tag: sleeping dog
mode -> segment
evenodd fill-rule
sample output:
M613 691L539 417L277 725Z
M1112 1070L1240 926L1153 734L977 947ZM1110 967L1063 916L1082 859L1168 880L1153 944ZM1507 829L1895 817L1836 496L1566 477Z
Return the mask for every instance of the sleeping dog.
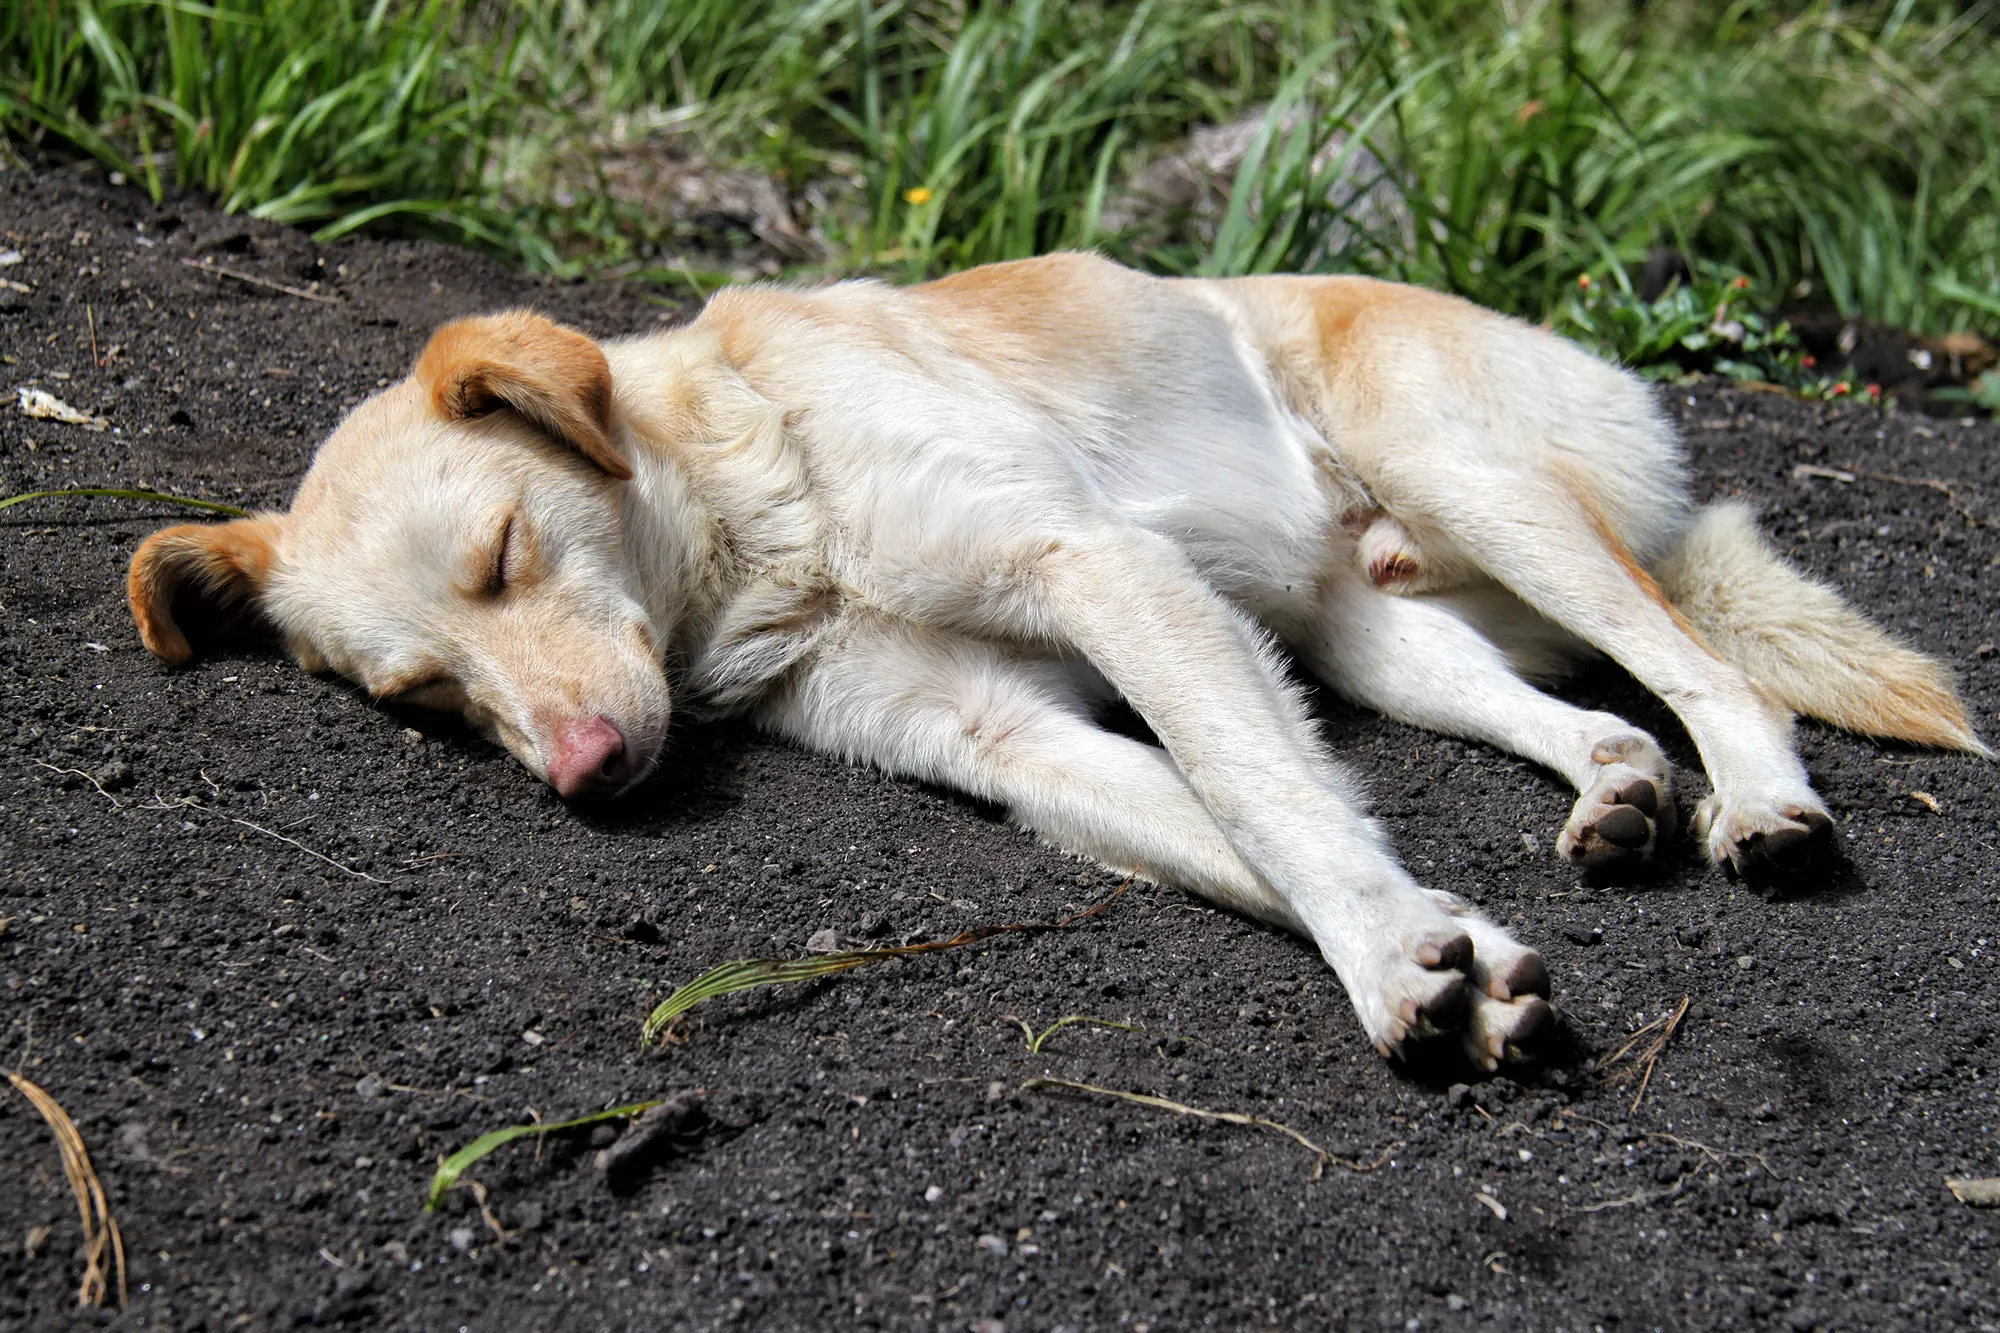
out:
M1324 747L1288 671L1293 660L1348 697L1411 724L1495 745L1553 769L1580 792L1556 850L1589 870L1645 861L1677 828L1669 765L1652 736L1615 716L1567 705L1529 683L1595 651L1607 654L1673 707L1699 750L1712 790L1694 809L1693 836L1726 871L1776 874L1812 858L1833 830L1789 739L1795 713L1873 735L1985 754L1939 664L1897 643L1775 556L1740 505L1694 508L1677 442L1646 386L1552 335L1439 294L1354 277L1152 278L1089 255L1065 254L974 270L920 286L747 287L719 293L691 325L606 344L522 310L440 328L405 379L353 409L319 450L290 511L154 533L132 559L129 598L144 643L169 664L187 661L194 602L250 607L307 670L339 672L380 698L459 712L567 798L618 796L658 763L673 708L742 716L802 746L992 800L1057 847L1205 896L1309 936L1332 966L1381 1052L1449 1036L1486 1070L1514 1057L1549 1012L1541 958L1450 893L1412 880ZM1144 718L1158 746L1098 725L1118 699Z

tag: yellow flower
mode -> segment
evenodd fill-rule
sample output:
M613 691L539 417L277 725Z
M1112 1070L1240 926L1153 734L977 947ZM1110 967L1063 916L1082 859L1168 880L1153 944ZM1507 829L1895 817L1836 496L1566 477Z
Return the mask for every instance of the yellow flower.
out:
M927 187L919 186L906 190L902 197L906 203L919 206L929 202L933 196L933 191Z

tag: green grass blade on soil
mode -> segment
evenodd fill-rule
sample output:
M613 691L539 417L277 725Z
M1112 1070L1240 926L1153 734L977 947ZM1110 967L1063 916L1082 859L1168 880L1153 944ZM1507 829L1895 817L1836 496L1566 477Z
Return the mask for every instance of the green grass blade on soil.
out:
M500 1147L527 1135L544 1135L638 1115L660 1104L659 1099L619 1106L565 1121L550 1123L538 1122L507 1127L483 1134L442 1160L434 1176L425 1206L426 1211L434 1211L468 1168Z
M641 1048L650 1047L668 1036L676 1022L689 1011L708 1000L767 986L812 981L855 968L964 947L1006 934L1041 933L1063 929L1099 915L1124 893L1130 882L1129 878L1101 902L1090 908L1052 922L991 925L973 928L947 939L864 950L843 951L799 959L747 959L725 962L678 988L652 1010L642 1030Z
M165 503L241 518L249 516L249 511L226 503L145 490L105 488L64 488L16 494L0 499L0 511L33 500L70 497L103 497Z

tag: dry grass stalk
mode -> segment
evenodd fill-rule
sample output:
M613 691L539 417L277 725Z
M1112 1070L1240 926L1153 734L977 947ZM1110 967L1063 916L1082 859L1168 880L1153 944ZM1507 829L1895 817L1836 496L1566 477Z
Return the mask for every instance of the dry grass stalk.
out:
M1639 1085L1627 1113L1636 1111L1647 1090L1658 1059L1688 1010L1691 998L1684 995L1673 1011L1646 1024L1630 1035L1616 1051L1598 1065L1598 1078L1605 1083L1621 1083L1638 1076ZM1615 1068L1624 1062L1624 1068Z
M1245 1113L1208 1110L1151 1095L1052 1078L1036 1077L1023 1084L1023 1090L1052 1088L1110 1097L1195 1118L1269 1130L1290 1138L1316 1155L1313 1180L1320 1179L1327 1164L1335 1164L1360 1173L1371 1172L1380 1167L1399 1144L1390 1144L1373 1162L1359 1162L1334 1155L1295 1129L1264 1117Z
M110 1273L115 1272L119 1308L127 1304L126 1265L120 1228L108 1205L106 1194L82 1138L72 1119L46 1091L17 1072L8 1072L8 1081L35 1107L49 1125L56 1138L64 1170L75 1197L85 1242L86 1266L77 1297L80 1307L102 1307L108 1294Z

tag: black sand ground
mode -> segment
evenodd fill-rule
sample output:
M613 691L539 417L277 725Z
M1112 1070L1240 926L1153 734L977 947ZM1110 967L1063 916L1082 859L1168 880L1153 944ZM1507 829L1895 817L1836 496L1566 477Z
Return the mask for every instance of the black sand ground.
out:
M1999 1174L2000 905L1995 766L1803 729L1807 763L1838 815L1847 870L1784 901L1765 901L1688 858L1647 886L1581 889L1550 851L1570 798L1527 764L1328 705L1327 722L1421 877L1479 900L1548 954L1568 1037L1544 1072L1450 1088L1464 1071L1390 1069L1367 1046L1331 976L1306 946L1167 891L1137 886L1094 922L714 1005L666 1052L640 1054L639 1024L666 987L732 956L800 952L818 931L892 941L1073 912L1112 886L956 798L792 752L733 727L682 731L665 773L613 813L573 811L484 743L398 717L264 652L233 652L172 673L141 651L121 599L125 559L146 530L186 514L114 501L58 501L0 516L0 949L6 1061L75 1116L121 1220L131 1271L126 1313L76 1314L79 1229L48 1130L21 1097L0 1093L0 1324L197 1329L973 1328L1994 1329L1999 1216L1955 1203L1944 1177ZM340 411L406 367L433 322L520 300L605 335L647 327L667 312L633 291L540 284L436 246L308 239L76 175L0 174L1 280L0 490L113 482L279 506ZM2000 710L2000 429L1698 387L1671 394L1708 493L1754 496L1792 556L1953 666L1989 736ZM710 1124L640 1177L606 1184L581 1135L514 1145L477 1167L502 1240L462 1189L434 1216L421 1209L436 1157L490 1128L691 1088L708 1089ZM1374 1171L1327 1168L1281 1134L1021 1085L1042 1074L1273 1118ZM1587 1063L1688 999L1687 1013L1645 1087L1598 1084ZM1668 717L1609 670L1577 684L1691 755ZM110 420L107 434L21 416L11 389L34 385ZM328 305L190 270L190 259L332 294ZM1067 1028L1031 1056L1021 1032L1078 1013L1149 1030Z

